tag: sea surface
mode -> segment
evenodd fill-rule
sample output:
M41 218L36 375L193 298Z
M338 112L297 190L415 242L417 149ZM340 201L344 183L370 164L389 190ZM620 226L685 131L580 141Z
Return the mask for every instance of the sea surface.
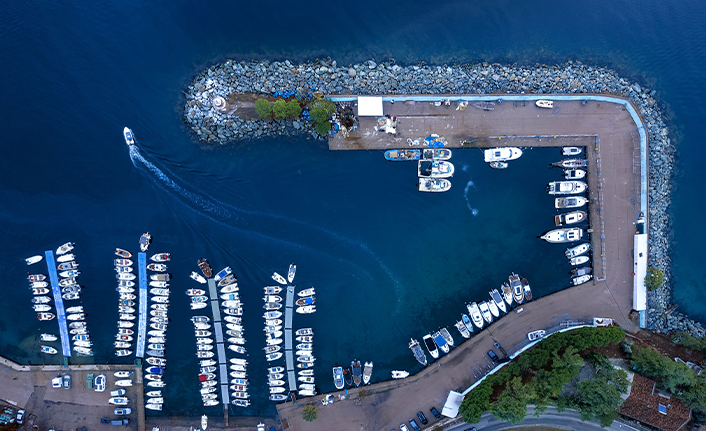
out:
M297 288L316 287L317 314L295 317L295 327L314 327L317 384L322 392L332 390L331 367L357 359L374 361L373 382L387 378L390 369L420 370L406 344L444 325L460 341L453 324L470 301L482 300L514 271L528 278L537 297L567 287L569 268L561 248L535 238L552 227L555 211L543 187L560 174L545 167L558 156L557 150L529 150L505 172L488 169L479 150L456 150L452 160L457 170L450 193L434 195L417 193L414 164L385 162L380 152L329 152L323 142L284 138L242 142L218 148L201 148L182 122L183 88L205 66L227 58L305 61L329 57L341 64L395 58L400 64L451 64L483 61L530 64L574 60L616 68L625 76L657 91L679 150L673 193L674 296L680 311L706 322L705 277L702 249L706 236L694 214L703 213L706 200L702 176L706 54L706 3L693 0L625 2L601 0L576 4L562 1L457 1L435 4L414 0L393 6L369 1L342 3L331 2L135 1L52 2L3 0L0 21L2 102L0 106L0 214L3 311L0 315L0 353L22 363L48 363L59 359L38 354L38 333L57 331L55 322L38 322L31 307L23 258L74 241L84 289L82 299L98 363L115 362L112 345L118 312L112 261L115 246L136 251L139 234L148 230L156 237L151 251L171 252L172 293L165 414L200 415L204 410L197 392L198 367L185 289L197 286L188 276L199 257L207 257L217 270L229 264L237 274L245 304L245 325L253 406L231 414L262 415L275 413L267 399L262 327L262 286L273 284L270 275L297 262ZM139 147L130 153L120 133L127 124L135 133Z

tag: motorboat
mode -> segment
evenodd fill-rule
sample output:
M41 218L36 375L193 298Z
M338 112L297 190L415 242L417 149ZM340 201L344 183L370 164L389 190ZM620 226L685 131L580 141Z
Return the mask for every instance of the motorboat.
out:
M316 310L316 306L314 305L310 305L308 306L302 306L298 307L295 309L296 313L303 314L311 314L315 312Z
M62 255L74 249L75 243L69 242L66 243L57 248L56 253L58 255Z
M222 308L223 307L233 309L238 309L242 307L242 304L240 300L226 300L221 303Z
M309 350L309 351L313 350L313 344L311 343L300 343L302 344L297 344L296 347L297 350Z
M586 191L587 187L586 183L581 181L555 181L548 183L547 192L551 195L564 195L584 193Z
M520 304L524 302L524 294L520 278L517 274L513 273L509 278L509 284L513 294L513 298L516 303Z
M272 276L272 279L279 283L283 285L285 285L287 284L287 280L282 276L276 272L274 272Z
M485 301L481 301L478 305L478 306L483 317L488 324L492 323L493 317L490 311L490 309L488 305Z
M280 338L268 338L266 341L267 345L275 345L282 344L283 340Z
M162 398L162 395L161 390L158 390L154 391L150 391L146 393L146 396L149 398Z
M418 190L421 192L443 192L448 191L451 187L451 182L445 179L431 178L418 178Z
M498 318L499 316L499 310L497 306L492 299L493 298L489 298L491 299L486 302L491 313L493 317Z
M586 253L590 250L590 246L591 247L589 243L583 243L576 246L569 248L565 251L565 256L569 259Z
M315 383L315 381L314 377L311 377L305 376L303 377L298 377L297 379L299 382L311 384ZM357 385L361 384L360 383L360 364L358 364L358 377L359 381ZM355 383L355 369L352 373L353 379L354 385ZM356 363L357 362L353 360L352 365Z
M164 288L162 288L166 286L159 286L161 287L151 288L149 292L153 295L160 296L167 296L171 293L169 289ZM149 284L156 283L165 283L163 282L152 282Z
M527 280L528 279L522 278L521 281L523 289L524 297L525 301L527 302L531 300L532 300L532 294L531 289Z
M170 253L158 253L153 255L149 258L154 262L166 262L171 260L171 256Z
M296 265L294 264L290 264L288 271L288 277L287 275L288 282L291 284L293 282L296 272Z
M55 341L59 338L55 335L53 334L43 333L41 334L40 335L40 340L48 342Z
M583 234L583 229L577 228L563 228L559 229L555 229L548 232L541 236L540 238L548 242L553 243L562 243L569 242L578 241L582 238Z
M131 347L133 345L129 342L119 341L115 341L113 344L116 349L126 349Z
M208 337L212 335L213 334L209 331L205 330L196 330L195 332L195 336L198 337Z
M403 379L409 376L409 372L402 370L393 370L392 369L391 374L392 379Z
M150 410L157 411L161 411L163 405L161 404L155 404L149 403L145 405L145 408Z
M279 366L275 366L277 367L272 367L268 368L268 373L272 374L275 373L282 373L285 371L285 367Z
M469 333L473 333L474 331L474 327L473 323L467 314L463 313L465 314L462 314L462 321L466 328L468 329Z
M275 332L280 331L282 327L281 325L275 325L273 326L268 326L264 327L264 332L272 333Z
M587 217L587 213L583 211L574 211L566 213L557 215L554 218L556 226L563 226L578 223L586 219Z
M454 342L453 338L447 329L448 328L442 327L439 331L444 340L448 345L449 347L453 347L454 346Z
M163 381L151 381L147 382L147 384L148 387L161 388L166 386L166 383Z
M587 159L565 159L560 161L552 163L551 166L559 167L565 169L572 169L583 168L587 166Z
M418 177L433 178L448 178L453 176L454 170L454 165L447 161L434 161L420 160L418 163Z
M467 304L467 308L471 318L474 324L480 329L482 329L484 325L483 317L478 305L475 301L470 304Z
M222 316L222 319L228 323L237 324L241 324L242 322L242 317L241 317L226 315L227 316Z
M128 146L134 146L135 144L134 136L132 132L128 127L124 127L123 133L125 141Z
M148 363L151 365L160 366L166 366L166 359L162 358L147 358L146 361ZM120 376L115 376L118 377Z
M136 279L136 275L131 273L118 273L117 272L116 277L118 280L126 280L130 281Z
M233 401L232 399L232 404L239 407L248 407L250 404L249 400L235 399ZM271 401L277 401L281 399L272 399L272 397L278 396L282 396L280 395L271 395L270 398ZM286 399L286 396L284 396L284 399Z
M537 107L551 109L553 108L553 101L549 100L537 100L535 103Z
M464 338L470 338L471 333L469 331L465 325L462 321L456 321L455 326L459 331Z
M264 294L269 295L275 295L281 292L282 290L283 289L279 286L268 286L264 288Z
M148 269L155 272L164 272L168 269L166 264L152 263L148 265L147 264L147 269Z
M119 300L134 300L137 298L136 295L129 293L120 293L119 298Z
M61 289L62 293L80 293L81 289L80 286L69 286Z
M207 280L201 275L194 271L192 271L190 275L190 278L202 284L208 283L207 282Z
M37 296L32 298L31 302L35 304L46 304L50 302L51 300L51 298L47 296Z
M47 276L44 274L34 274L28 276L28 281L30 282L41 281L46 280Z
M310 396L314 396L316 395L316 391L303 389L298 391L298 395L301 397Z
M273 353L277 352L281 350L281 347L279 346L267 346L262 349L264 350L266 354Z
M237 293L239 290L239 288L237 284L232 284L225 286L220 289L220 292L225 294L226 293Z
M75 300L79 299L79 293L75 292L71 292L73 293L66 293L62 295L62 298L65 300Z
M74 342L74 346L86 348L88 348L92 346L92 342L84 340L82 341L76 341Z
M335 387L339 390L344 388L343 372L343 368L339 366L335 366L337 367L333 367L333 376Z
M211 278L213 274L212 269L212 268L209 263L205 258L201 258L199 259L198 259L197 263L203 274L206 278Z
M59 276L63 278L68 278L77 277L81 273L80 271L72 270L66 270L68 271L63 271L59 273Z
M151 274L150 276L150 280L155 281L160 281L167 282L171 280L171 274L166 273L164 274Z
M27 265L31 265L40 262L43 258L43 256L41 255L36 255L25 259Z
M269 362L279 359L283 356L283 353L281 352L277 352L275 353L267 354L266 356L266 360Z
M249 398L249 394L247 392L237 391L239 392L234 392L232 393L232 397L238 399L245 399Z
M69 320L85 320L85 314L83 313L73 313L75 314L70 314L66 316L66 319Z
M110 397L108 401L110 404L123 406L128 404L128 398L126 397Z
M120 313L131 314L135 312L136 311L135 308L127 306L119 306L118 309Z
M76 335L72 336L72 340L75 341L89 341L90 339L90 337L86 334L82 334L84 335Z
M301 362L303 363L298 363L296 366L301 369L310 368L314 366L314 362ZM344 377L345 375L345 369L344 371Z
M266 302L280 302L282 301L282 297L277 295L267 295L262 299Z
M243 365L247 365L248 363L247 359L241 358L231 358L230 361L232 364ZM281 371L276 371L276 370L277 369L284 368L282 367L274 367L268 370L269 373L283 372ZM271 371L274 370L275 370L275 371Z
M129 259L122 258L120 259L114 259L114 265L118 267L129 267L133 265L133 261Z
M226 276L218 281L218 286L221 287L237 282L237 280L234 274L229 274Z
M440 348L443 353L447 353L450 351L450 347L446 342L442 335L441 335L439 331L436 331L432 336L433 340L438 347L439 348Z
M136 318L134 314L127 313L123 313L118 317L122 320L124 320L131 321L136 319Z
M49 346L41 345L40 347L40 351L43 353L49 354L53 355L57 353L57 350L54 348Z
M529 341L534 341L543 337L546 333L546 331L542 330L536 330L538 331L533 331L527 334Z
M33 288L33 295L44 295L50 292L51 291L47 288Z
M205 323L210 322L210 317L206 316L192 316L190 320L194 323Z
M242 308L226 308L222 310L224 314L236 316L242 316L243 310Z
M570 264L574 266L583 264L589 262L590 258L587 256L578 256L570 259Z
M299 390L302 391L314 391L316 387L315 384L300 384L299 386Z
M575 268L571 270L570 269L570 273L571 277L578 277L584 275L591 274L592 272L592 268L590 267L583 267L579 268Z
M232 273L232 269L229 267L227 267L217 273L214 277L214 281L218 282L219 281L223 278Z
M147 232L142 234L139 240L139 243L141 252L146 252L152 242L152 236Z
M228 342L232 344L244 345L246 343L246 339L242 337L231 337L227 339Z
M575 156L581 154L583 150L581 147L577 147L573 146L574 147L563 147L562 150L562 155L565 156Z
M271 394L275 394L282 393L286 392L286 389L283 387L274 386L269 388L269 393Z
M505 162L517 159L522 156L522 149L515 147L498 147L484 150L484 162L489 163L497 161L501 162Z
M581 275L583 276L576 277L572 279L572 282L574 286L578 285L583 284L591 280L592 276L593 275Z
M315 334L314 333L312 328L301 328L297 330L296 330L295 334L298 336L311 335Z
M421 158L421 150L393 149L395 150L387 150L384 154L385 159L391 161L415 161Z
M72 329L68 332L72 335L85 335L89 332L87 332L87 328L85 327L86 326L78 328ZM81 322L84 323L86 322Z
M165 281L150 281L149 284L149 286L159 288L167 288L169 285L169 283ZM164 291L168 293L161 294L163 295L167 295L169 294L169 290L166 290Z
M439 357L439 353L436 345L430 333L423 336L423 341L427 349L431 355L435 359Z
M127 349L119 349L121 350L116 350L115 355L119 357L121 357L128 356L132 354L132 351ZM116 383L117 385L117 382Z
M278 311L269 311L263 314L265 319L277 319L282 316L282 312Z
M301 298L296 301L295 300L295 305L299 306L303 306L312 305L315 303L315 298L313 297L304 297L306 298Z
M30 288L44 288L49 286L48 282L44 281L36 281L30 283Z
M425 160L448 160L452 157L452 153L450 149L444 148L427 148L422 150L421 158ZM416 151L414 150L408 150L411 151Z
M115 250L115 255L116 255L122 258L127 258L125 259L132 257L132 254L128 251L123 249L117 248Z
M497 307L502 313L506 313L507 309L505 305L505 302L497 289L493 289L493 290L489 292L490 295L493 301Z
M84 328L88 325L87 324L86 322L73 322L69 324L69 327L73 329Z
M505 169L509 167L509 164L506 162L498 161L494 161L489 163L489 166L494 169Z
M149 299L153 302L165 304L169 303L169 299L168 296L153 296Z
M118 283L118 287L129 288L131 288L135 286L137 284L133 281L129 280L119 280Z
M69 270L78 268L79 264L75 262L71 261L72 262L65 262L58 265L57 268L59 270Z
M231 345L227 347L229 348L229 349L237 353L243 354L247 353L247 349L245 347L238 345Z
M78 282L76 278L74 277L70 277L68 278L64 278L60 280L59 281L59 286L64 287L74 286L78 286Z
M239 372L246 372L246 366L244 365L240 365L234 364L229 366L229 369ZM232 374L230 375L233 377L239 377Z
M133 371L123 370L121 371L114 372L114 376L117 378L121 379L123 378L127 378L133 375Z
M133 337L129 335L119 334L117 335L116 336L116 340L120 341L124 341L129 342L133 340Z
M301 297L313 296L315 294L315 290L314 287L313 287L302 290L298 294L298 296Z
M73 349L80 356L93 356L93 353L91 349L87 347L78 346L74 346Z
M579 180L585 178L586 172L585 170L581 169L567 169L565 170L564 171L564 178L567 180Z
M57 257L56 261L60 263L61 263L69 262L75 260L75 254L71 253L63 255Z
M226 294L221 294L220 297L222 300L229 301L239 301L240 296L236 293L230 293Z

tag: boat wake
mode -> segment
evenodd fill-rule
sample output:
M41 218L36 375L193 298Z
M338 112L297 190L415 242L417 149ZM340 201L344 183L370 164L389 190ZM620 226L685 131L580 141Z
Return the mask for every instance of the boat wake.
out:
M470 210L473 216L477 216L479 211L471 206L468 196L468 193L470 189L475 187L474 181L470 180L469 180L466 185L464 189L464 197L466 201L468 209Z

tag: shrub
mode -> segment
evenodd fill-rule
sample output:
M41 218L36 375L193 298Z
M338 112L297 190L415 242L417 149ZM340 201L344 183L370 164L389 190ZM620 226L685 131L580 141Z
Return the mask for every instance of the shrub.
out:
M262 119L272 117L272 108L268 100L264 99L258 99L255 103L255 108L259 117Z
M653 291L661 287L663 283L664 279L664 274L660 270L652 266L647 268L647 274L644 280L646 286L648 287L649 291Z
M706 355L706 338L702 337L696 338L691 334L687 332L680 331L675 333L671 338L672 343L683 346L689 350L698 350Z
M321 135L324 136L328 134L331 129L331 125L330 121L321 122L321 123L317 122L315 127L317 132Z
M318 411L316 407L310 404L306 406L305 406L302 411L302 418L306 421L311 422L317 419Z
M273 111L274 117L277 119L282 119L286 117L287 115L287 103L284 99L280 99L276 101L275 101L272 109Z
M625 340L619 344L622 352L629 357L632 353L633 342L629 340Z
M286 110L287 114L290 118L295 119L299 117L301 115L302 109L300 105L298 100L294 99L288 102L287 101Z

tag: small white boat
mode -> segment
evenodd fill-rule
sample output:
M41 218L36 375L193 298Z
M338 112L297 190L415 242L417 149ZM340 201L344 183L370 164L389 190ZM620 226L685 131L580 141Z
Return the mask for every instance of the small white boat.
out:
M128 258L132 257L132 254L128 251L123 249L117 248L115 250L115 254L120 257L123 258Z
M152 295L161 296L169 296L171 290L161 287L150 288L150 292ZM164 283L162 282L152 282L149 284L154 283Z
M47 276L44 274L34 274L28 276L28 281L30 282L41 281L46 280Z
M270 394L280 394L286 392L286 390L284 387L280 387L274 386L276 387L270 387L269 390Z
M85 314L83 313L73 313L75 314L70 314L66 316L66 319L69 320L85 320Z
M41 334L40 335L40 340L49 342L51 341L55 341L59 338L57 336L53 334L43 333Z
M75 341L74 344L75 346L80 347L88 348L92 346L92 342L88 341Z
M467 339L471 337L471 333L466 325L461 321L456 321L455 326L459 331L463 337Z
M588 274L587 275L583 275L572 279L572 283L575 285L578 285L583 284L589 281L592 277L592 275Z
M50 302L51 300L51 298L47 296L37 296L32 298L31 302L35 304L46 304Z
M162 409L162 404L146 404L145 407L147 409L157 411L161 411Z
M114 343L114 347L117 349L126 349L131 347L133 345L129 342L119 341L115 341Z
M75 300L79 299L79 293L77 292L71 292L73 293L68 293L62 294L62 298L65 300Z
M79 264L73 261L69 261L69 262L60 263L57 267L58 270L68 270L77 269L79 266Z
M586 205L587 199L583 197L579 196L571 196L573 197L555 198L555 209L568 208L577 208Z
M169 303L169 299L168 296L153 296L149 299L153 302L165 304Z
M484 325L484 320L477 303L473 301L471 304L467 304L467 308L471 318L473 322L478 328L478 329L482 329Z
M202 302L200 303L190 303L190 306L191 310L197 310L202 309L207 307L207 303L206 302Z
M498 147L484 150L484 160L486 163L497 162L504 162L514 160L519 158L522 154L522 149L515 147Z
M133 269L132 267L123 267L119 266L114 268L117 273L130 273L134 270Z
M119 317L121 321L122 320L131 321L136 319L136 317L134 314L126 313L121 313Z
M159 366L165 366L166 364L166 359L162 358L147 358L146 360L150 365Z
M152 263L152 264L147 265L147 269L148 269L155 272L165 272L167 269L167 265L165 264Z
M117 355L115 356L121 357L128 356L132 354L132 351L127 349L120 349L122 350L117 350L115 354ZM117 385L117 382L116 383Z
M49 346L41 345L40 347L40 351L43 353L49 354L53 355L57 353L57 350L54 348Z
M578 223L586 219L587 217L587 213L583 211L574 211L566 213L557 215L554 218L556 226L563 226Z
M128 146L134 146L135 144L134 136L132 132L128 127L124 127L123 133L125 141Z
M483 317L488 324L492 323L493 318L488 305L485 301L481 301L478 305L478 306Z
M119 280L118 283L118 287L127 288L131 288L135 286L137 284L133 281L127 280Z
M315 290L313 287L302 290L298 294L298 296L301 297L313 296L315 294Z
M242 305L242 303L238 300L226 300L221 303L221 307L233 309L239 309Z
M550 195L563 195L584 193L587 189L586 183L581 181L554 181L549 183L548 182L547 191Z
M66 271L59 272L59 276L63 278L71 278L76 277L82 273L80 271L72 270L68 270Z
M278 311L269 311L263 314L265 319L277 319L281 317L282 316L282 312Z
M33 295L44 295L50 292L51 291L47 288L33 288Z
M588 243L584 243L570 248L565 251L565 256L570 259L570 258L578 256L587 253L590 249L590 244Z
M537 107L551 109L553 108L553 101L549 100L537 100L535 103Z
M66 308L66 313L84 313L83 306L73 306L71 307Z
M288 282L291 284L293 281L295 276L296 270L296 265L294 264L290 264L288 272Z
M283 289L279 286L266 286L268 287L264 287L264 293L267 295L275 295L281 292L282 290ZM221 291L223 292L223 288Z
M313 377L314 375L314 370L302 370L298 372L299 377L300 376Z
M564 178L567 180L577 180L582 179L586 176L586 171L582 169L567 169L565 170L564 171Z
M264 303L266 304L262 307L266 310L277 310L282 308L282 303L279 303L271 302L269 303Z
M373 367L373 363L374 362L370 361L364 363L363 378L363 384L366 385L369 383L371 376Z
M589 261L589 257L587 256L578 256L570 259L570 261L571 265L575 266L576 265L580 265L588 262Z
M220 290L220 292L225 294L228 293L233 293L238 291L240 289L239 288L236 283L222 287Z
M151 381L146 383L148 387L161 388L166 386L166 383L163 381Z
M581 147L563 147L562 150L562 155L565 156L573 156L581 154L583 150Z
M311 314L315 312L316 310L316 306L314 305L311 305L307 306L303 306L297 307L295 311L300 314Z
M25 259L27 265L31 265L40 262L43 258L43 256L41 255L36 255Z
M449 347L453 347L454 346L454 342L453 338L446 328L447 327L442 327L439 332L444 340L448 345Z
M222 310L224 314L235 316L242 316L243 310L242 308L226 308Z
M74 346L73 349L76 352L80 355L85 356L92 356L93 354L92 350L90 348L78 346Z
M60 263L70 262L71 261L75 260L75 254L71 253L70 254L62 255L57 257L56 261Z
M74 249L75 244L71 242L68 242L64 244L57 248L56 253L57 255L61 255L66 253Z
M207 282L207 280L203 276L199 274L194 271L192 271L190 275L191 278L196 281L202 284L208 283Z
M169 283L165 281L150 281L149 284L151 287L162 288L167 288L169 285Z
M223 320L229 323L235 324L239 324L242 323L242 317L226 315L227 316L223 316Z
M541 236L540 238L548 242L553 243L562 243L569 242L578 241L582 238L583 234L583 229L577 228L564 228L560 229L556 229L548 232Z
M302 390L298 391L298 393L299 396L314 396L316 395L316 391L310 390Z
M279 283L283 285L285 285L287 284L287 280L279 274L276 272L274 272L272 276L272 279Z
M195 336L198 337L208 337L212 335L213 334L209 331L205 330L196 330L195 332Z
M239 301L239 295L236 293L223 293L225 294L221 294L220 297L222 300L231 301Z
M506 313L507 309L505 305L505 302L500 294L496 288L488 293L497 307L502 313Z
M391 377L394 379L403 379L409 376L409 372L402 370L395 370L391 371Z
M490 311L492 315L496 318L500 317L499 316L499 310L497 306L493 300L492 299L486 302Z
M280 352L275 352L277 353L271 353L266 355L266 360L269 362L276 360L282 357L284 353Z
M244 346L236 345L229 345L228 348L233 351L237 353L244 354L247 352L246 348L242 347Z
M262 299L266 302L280 302L282 301L282 297L277 295L267 295Z
M170 261L171 257L170 253L159 253L150 257L151 260L155 262L163 262Z
M117 272L116 277L118 280L123 280L130 281L136 279L136 275L131 273L118 273Z
M30 288L43 288L48 287L48 282L44 281L33 281L35 282L30 282Z
M237 284L237 279L234 274L229 274L226 276L218 281L218 287L223 287L227 285L234 284L238 285Z
M451 189L451 183L449 180L440 178L422 178L421 176L418 180L418 190L421 192L430 192L434 193L439 192L445 192Z
M214 277L214 281L218 282L223 278L232 273L232 269L229 267L225 267L225 268L217 273Z
M429 178L448 178L453 176L454 172L454 166L451 162L434 160L433 161L423 160L418 161L418 177Z

